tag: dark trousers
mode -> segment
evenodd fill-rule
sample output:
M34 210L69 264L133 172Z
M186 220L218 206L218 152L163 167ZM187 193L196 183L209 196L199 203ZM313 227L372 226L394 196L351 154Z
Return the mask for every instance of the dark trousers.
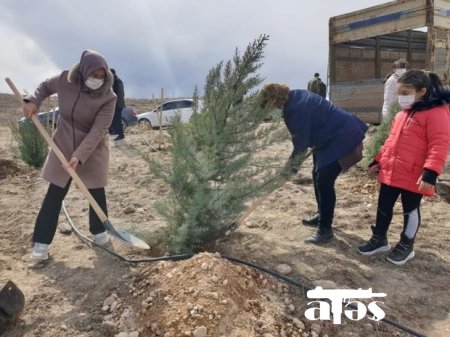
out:
M36 220L33 236L33 242L37 242L46 244L50 244L54 238L63 201L68 191L71 184L71 179L64 188L59 187L53 184L50 184L39 213ZM98 234L104 232L105 229L102 223L90 205L89 210L89 229L92 234ZM89 189L89 190L93 197L107 216L107 209L105 192L105 188L97 188L95 189Z
M422 198L422 194L412 192L399 188L381 184L380 189L378 203L378 208L377 212L375 234L382 236L385 236L389 228L393 215L394 204L400 195L404 214L404 228L402 234L411 239L415 237L420 226L420 203Z
M115 111L113 119L111 126L112 130L120 137L124 137L124 132L121 117L121 112L122 108L117 108Z
M335 182L337 178L342 171L342 169L337 161L330 164L319 169L317 169L315 156L313 154L313 169L312 173L314 185L314 189L316 201L317 201L319 217L319 229L330 229L332 225L336 200L335 187Z

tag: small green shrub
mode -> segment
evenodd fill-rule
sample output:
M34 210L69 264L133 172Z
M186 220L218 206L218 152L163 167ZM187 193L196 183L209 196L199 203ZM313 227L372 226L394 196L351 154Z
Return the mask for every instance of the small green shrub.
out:
M375 132L371 137L369 141L364 150L365 164L369 165L375 157L384 143L388 136L392 122L396 114L400 111L400 107L397 102L392 104L390 110L389 116L384 120L381 123L377 128Z
M22 160L31 167L38 168L42 167L45 161L48 151L48 146L45 140L41 135L38 130L35 126L31 121L26 121L19 126L15 124L11 124L11 130L14 138L18 144L19 153Z

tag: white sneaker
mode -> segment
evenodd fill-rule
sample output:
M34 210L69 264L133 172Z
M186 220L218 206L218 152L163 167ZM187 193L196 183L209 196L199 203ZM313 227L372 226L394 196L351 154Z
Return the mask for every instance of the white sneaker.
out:
M109 236L106 231L95 235L93 240L95 244L102 246L106 245L110 240Z
M36 260L47 260L48 258L48 244L46 244L35 242L34 245L33 250L31 255L31 259Z

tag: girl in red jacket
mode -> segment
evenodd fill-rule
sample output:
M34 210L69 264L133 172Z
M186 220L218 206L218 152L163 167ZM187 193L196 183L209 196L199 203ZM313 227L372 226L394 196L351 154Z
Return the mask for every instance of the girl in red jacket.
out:
M371 173L379 172L378 178L381 185L379 195L376 225L372 227L373 234L370 240L357 248L362 255L369 255L390 250L387 238L387 233L393 214L394 204L400 195L404 214L404 226L399 242L389 254L387 260L400 266L414 257L413 244L420 225L420 203L423 195L430 196L434 194L437 176L442 173L449 148L450 140L450 114L449 110L450 92L448 88L443 86L439 78L436 74L418 70L409 70L399 78L397 88L398 100L403 110L397 114L393 122L388 138L371 164L369 169Z

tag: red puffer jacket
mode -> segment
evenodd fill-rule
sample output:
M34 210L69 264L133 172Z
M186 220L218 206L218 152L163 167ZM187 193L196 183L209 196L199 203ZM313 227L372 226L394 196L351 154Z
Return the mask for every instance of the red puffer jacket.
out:
M404 189L412 192L419 193L417 182L426 168L440 174L442 173L449 149L450 141L450 115L449 106L445 104L427 110L412 112L405 110L398 113L394 120L388 137L374 160L380 164L380 172L378 178L380 182L387 185ZM434 194L434 190L422 194L430 196Z

